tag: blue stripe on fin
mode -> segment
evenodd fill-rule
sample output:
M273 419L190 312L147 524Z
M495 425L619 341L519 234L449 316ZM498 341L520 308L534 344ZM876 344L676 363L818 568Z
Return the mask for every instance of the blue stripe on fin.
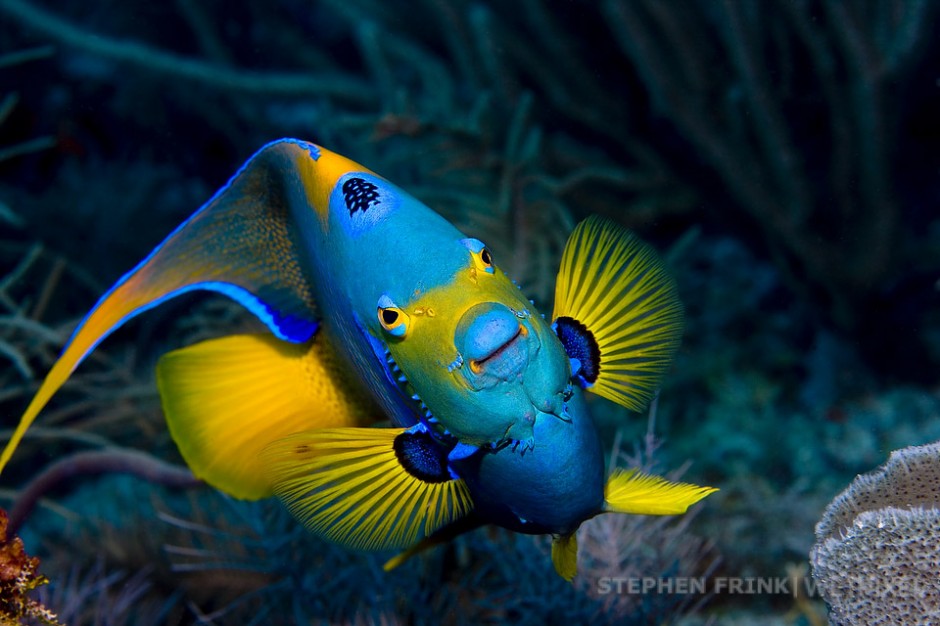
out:
M312 210L299 168L321 157L317 147L297 140L281 140L267 145L257 152L220 191L181 225L129 273L125 274L100 300L80 324L22 416L18 426L0 456L0 472L33 420L74 370L101 341L128 320L178 294L195 289L208 289L222 292L243 304L279 337L296 342L307 341L317 328L310 269L305 266L308 256L296 225L298 217L306 217Z

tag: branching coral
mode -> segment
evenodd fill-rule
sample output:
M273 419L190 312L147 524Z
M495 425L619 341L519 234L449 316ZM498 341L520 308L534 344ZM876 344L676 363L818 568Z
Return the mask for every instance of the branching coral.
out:
M0 624L14 626L27 619L36 620L44 624L55 625L59 624L55 615L39 602L29 597L29 593L49 582L44 576L38 573L39 559L28 555L20 538L7 531L7 513L0 508Z
M212 89L227 105L215 107L209 98L193 97L188 110L203 111L209 124L223 129L243 157L274 133L295 132L356 158L412 191L502 252L502 264L541 302L548 302L559 254L577 213L611 213L636 223L646 222L652 211L687 210L693 197L651 148L635 141L628 125L610 123L623 117L621 99L583 70L585 61L564 48L573 39L551 6L535 1L526 2L527 11L513 16L479 3L424 0L410 12L415 23L405 25L400 14L373 2L325 3L312 14L308 6L286 3L281 12L246 9L255 23L251 34L277 63L300 62L304 71L238 69L243 42L233 40L202 10L180 8L179 17L206 58L173 53L148 45L93 33L33 4L15 0L1 0L0 11L61 44L110 61L137 66L162 81L160 74L195 84L200 94ZM566 122L556 128L541 106L545 99L579 126L616 140L619 158L584 143ZM538 48L518 44L513 33L520 27L533 31ZM428 33L454 33L437 41L428 41ZM290 128L300 112L303 128ZM253 132L246 134L240 129L250 122ZM265 95L264 105L253 97ZM551 71L547 59L558 65Z
M236 91L319 95L337 95L355 99L364 98L368 91L368 86L362 81L350 80L343 76L318 77L303 74L239 71L166 53L143 45L102 38L91 35L76 27L29 3L18 0L2 0L0 10L66 44L87 50L92 53L139 65L155 71Z

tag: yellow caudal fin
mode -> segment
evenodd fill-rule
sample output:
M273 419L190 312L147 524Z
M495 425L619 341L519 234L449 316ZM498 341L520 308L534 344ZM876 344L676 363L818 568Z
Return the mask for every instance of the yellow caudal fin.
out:
M341 368L326 337L320 336L305 344L288 343L269 335L237 335L206 341L166 354L159 362L157 369L158 386L169 429L182 455L196 476L236 498L256 499L273 495L272 487L260 461L262 448L291 434L318 428L368 424L379 412Z
M376 428L338 428L313 431L291 436L268 446L262 455L276 492L296 518L315 534L354 549L379 550L411 546L422 536L426 536L469 513L473 507L468 488L462 479L454 479L447 468L446 451L425 432L410 432L406 429Z
M717 491L717 488L699 486L686 483L671 482L661 477L645 474L635 470L616 469L611 475L605 487L605 511L609 512L650 515L673 515L685 513L689 507L705 497Z
M553 539L552 548L552 561L555 569L558 574L567 581L571 581L577 572L577 557L578 547L576 533L573 532L569 535L560 536Z
M577 373L587 389L634 411L642 411L652 398L678 349L683 327L682 309L675 285L655 251L624 228L606 218L591 216L577 226L568 239L557 278L553 314L553 325L569 356L581 366Z

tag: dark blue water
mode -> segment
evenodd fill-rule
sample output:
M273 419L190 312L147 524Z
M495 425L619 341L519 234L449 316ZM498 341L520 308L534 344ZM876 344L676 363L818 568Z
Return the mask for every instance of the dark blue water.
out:
M282 137L301 137L350 157L396 183L490 246L497 261L549 315L557 263L570 228L592 212L606 215L636 231L659 250L677 281L686 312L686 335L651 416L630 414L601 399L591 399L597 426L619 464L637 464L722 489L686 518L601 517L581 528L579 575L568 585L552 572L548 540L480 529L386 574L380 568L387 556L349 552L311 537L274 501L239 503L207 488L174 489L121 472L79 473L53 483L19 532L50 582L36 596L66 624L431 623L716 623L822 623L827 607L812 584L808 556L823 509L857 475L883 464L892 450L940 440L940 150L937 6L914 2L727 3L626 1L416 2L39 2L0 0L0 421L10 430L77 322L104 291L207 199L264 143ZM259 327L235 305L217 296L191 295L146 314L109 338L46 409L1 480L2 507L11 509L18 490L51 464L83 451L122 447L182 465L161 415L152 369L162 352L212 336Z

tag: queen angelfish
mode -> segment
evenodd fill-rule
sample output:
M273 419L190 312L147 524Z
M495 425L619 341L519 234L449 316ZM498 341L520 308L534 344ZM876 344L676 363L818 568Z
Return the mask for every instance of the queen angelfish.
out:
M677 351L682 329L682 310L674 283L651 248L608 219L589 217L570 234L558 272L552 321L546 321L497 265L490 250L401 189L354 162L311 143L285 138L262 147L220 191L114 285L83 320L23 415L0 460L0 472L41 409L87 355L122 323L178 294L197 289L218 291L243 305L271 330L268 334L227 336L177 350L161 358L156 375L169 430L193 473L221 491L246 500L278 495L310 531L356 549L403 549L386 567L391 568L416 552L482 524L497 524L515 531L555 536L552 558L558 573L570 580L576 572L576 531L582 522L600 513L678 514L715 490L619 469L606 478L604 455L583 394L591 391L636 412L645 409Z

